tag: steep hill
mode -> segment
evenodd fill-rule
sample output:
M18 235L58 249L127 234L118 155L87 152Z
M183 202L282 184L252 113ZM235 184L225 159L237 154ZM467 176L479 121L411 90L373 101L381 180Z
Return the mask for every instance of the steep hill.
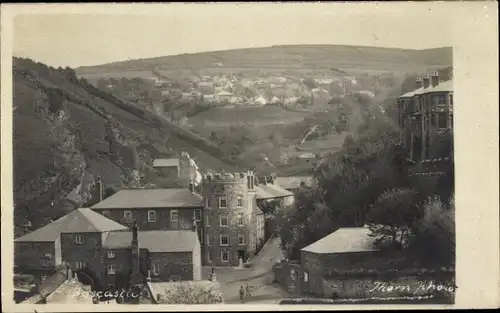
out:
M90 78L101 76L141 76L140 73L151 76L151 70L155 68L164 74L185 72L189 75L194 70L201 74L213 71L222 72L226 71L237 72L259 71L264 72L289 71L325 72L360 71L373 71L408 72L420 71L424 68L437 68L452 65L452 47L446 47L433 49L419 50L354 46L328 45L286 45L261 48L254 48L208 52L178 55L111 63L97 66L76 68L77 74Z
M156 179L157 173L151 166L153 158L175 156L186 150L202 169L235 171L244 167L225 158L218 146L208 140L148 111L144 111L90 85L83 79L77 79L72 69L55 69L28 59L13 58L13 104L14 108L13 125L15 222L17 226L30 224L36 229L74 207L92 200L92 190L96 177L100 176L105 186L121 187L146 184Z

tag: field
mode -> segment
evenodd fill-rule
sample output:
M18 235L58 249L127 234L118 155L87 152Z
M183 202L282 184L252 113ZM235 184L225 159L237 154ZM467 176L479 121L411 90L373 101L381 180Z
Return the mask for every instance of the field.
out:
M202 75L207 75L214 72L249 73L253 72L257 76L261 74L295 72L302 74L327 74L337 73L342 71L385 72L414 72L426 69L444 67L452 65L452 47L422 50L330 45L298 45L296 46L275 46L263 48L253 48L177 55L154 58L111 63L92 67L82 67L75 69L78 75L86 77L110 76L110 72L117 76L129 76L133 72L142 73L136 75L141 77L156 67L160 71L166 75L176 76L190 73L197 70ZM214 62L221 62L222 66L214 66Z

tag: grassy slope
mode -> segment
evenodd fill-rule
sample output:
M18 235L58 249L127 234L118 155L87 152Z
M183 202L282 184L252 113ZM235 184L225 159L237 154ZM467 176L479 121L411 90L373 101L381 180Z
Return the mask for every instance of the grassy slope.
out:
M196 160L202 169L207 169L235 171L241 166L225 160L219 148L205 139L200 139L197 135L170 123L150 113L142 111L119 100L102 95L89 88L85 83L69 79L64 71L49 68L42 64L37 64L29 60L14 58L14 78L13 103L16 108L14 112L14 196L16 207L17 225L28 220L38 226L42 217L59 214L51 211L50 202L53 198L60 200L76 187L83 171L96 175L100 175L106 184L120 185L120 175L127 169L150 166L151 159L155 157L164 157L187 150ZM64 93L64 112L70 117L60 123L57 129L67 137L62 139L51 134L49 125L53 125L47 118L47 113L42 113L35 108L47 107L51 101L47 94L52 89ZM118 150L118 158L124 162L120 163L109 156L110 146L105 137L105 125L108 115L120 123L119 133L124 139ZM66 134L74 134L78 129L81 133L81 144L76 145L73 153L76 157L70 160L58 154L55 168L53 163L54 149L58 149L69 136ZM57 176L55 183L49 180ZM70 168L81 168L73 172Z
M441 48L422 50L413 50L389 48L325 45L299 45L295 46L277 46L262 48L253 48L178 55L111 63L103 65L90 67L83 67L76 69L77 73L83 76L115 72L116 73L131 71L150 71L154 66L163 71L173 71L187 68L186 64L197 70L202 69L214 68L213 62L222 62L224 67L216 68L221 70L229 68L241 70L293 70L314 69L320 71L339 69L396 71L404 72L411 71L420 71L424 68L442 67L452 64L452 48Z

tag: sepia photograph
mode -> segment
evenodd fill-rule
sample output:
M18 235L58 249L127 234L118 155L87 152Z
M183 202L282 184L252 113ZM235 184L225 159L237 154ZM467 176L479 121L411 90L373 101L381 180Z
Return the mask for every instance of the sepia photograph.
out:
M12 239L2 240L13 247L13 295L7 295L17 305L78 304L194 305L198 304L284 305L365 305L414 304L453 305L456 301L457 232L455 202L455 110L456 72L455 50L448 20L441 15L445 8L414 19L411 12L380 15L341 13L343 5L323 4L324 12L310 4L296 4L293 12L287 4L218 4L161 4L141 15L129 9L112 13L113 5L101 6L104 10L91 12L92 5L61 6L48 15L39 12L44 5L33 5L11 17L12 141Z

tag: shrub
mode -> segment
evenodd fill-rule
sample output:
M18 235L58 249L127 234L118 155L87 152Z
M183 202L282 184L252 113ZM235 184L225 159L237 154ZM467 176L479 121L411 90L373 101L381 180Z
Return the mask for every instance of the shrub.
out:
M200 285L199 283L191 282L184 282L180 283L173 283L171 288L164 294L160 296L159 303L162 304L215 304L224 303L222 294L215 284Z

